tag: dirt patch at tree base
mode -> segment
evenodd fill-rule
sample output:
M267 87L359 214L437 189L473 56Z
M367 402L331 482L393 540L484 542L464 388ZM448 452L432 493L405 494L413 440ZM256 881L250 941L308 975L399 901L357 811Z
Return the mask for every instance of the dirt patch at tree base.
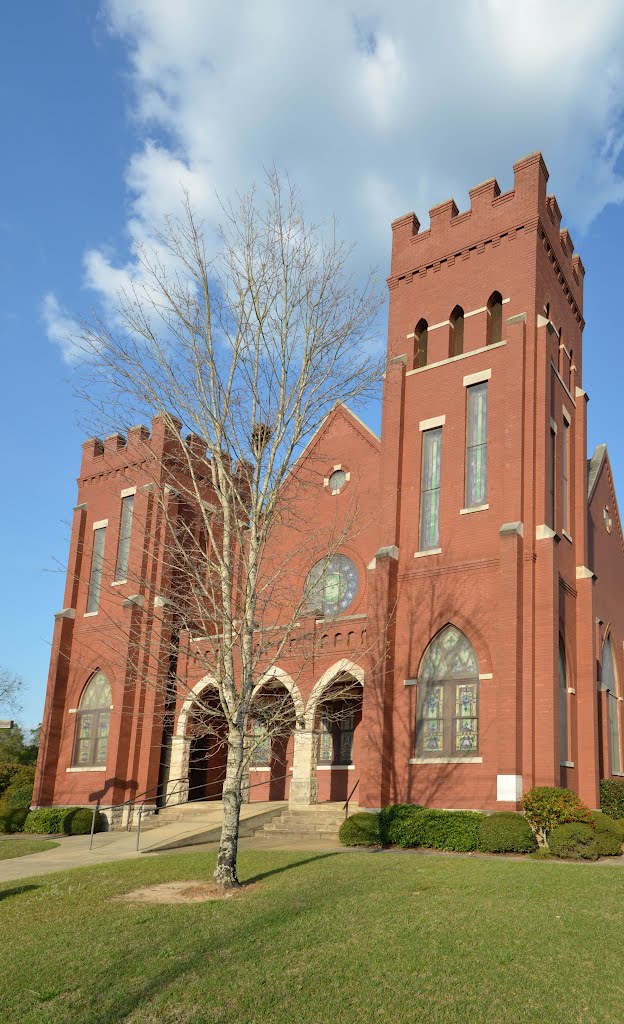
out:
M141 888L112 898L115 900L136 903L181 904L223 900L236 897L257 887L252 884L233 889L223 889L211 883L199 881L174 881Z

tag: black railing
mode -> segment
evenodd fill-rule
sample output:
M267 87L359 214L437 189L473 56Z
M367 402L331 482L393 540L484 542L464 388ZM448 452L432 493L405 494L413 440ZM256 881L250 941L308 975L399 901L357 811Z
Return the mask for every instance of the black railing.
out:
M153 789L145 791L121 803L106 808L111 812L127 806L129 808L125 831L130 831L132 823L130 807L141 801L138 811L136 849L139 850L142 818L145 808L145 800L150 794L157 795L162 787L158 786ZM203 797L191 798L189 795L192 790L199 789L205 790L205 782L187 789L185 797L175 803L171 803L168 796L165 797L165 804L156 810L164 810L191 803L195 800L200 801ZM244 792L262 785L265 786L291 778L291 772L285 775L277 777L273 775L268 779L244 786ZM96 821L100 806L99 799L93 809L90 837L89 849L92 850ZM174 788L179 782L188 783L188 776L177 779L173 780Z
M359 784L359 778L354 785L346 800L345 804L343 806L343 810L345 810L345 819L348 817L349 803Z

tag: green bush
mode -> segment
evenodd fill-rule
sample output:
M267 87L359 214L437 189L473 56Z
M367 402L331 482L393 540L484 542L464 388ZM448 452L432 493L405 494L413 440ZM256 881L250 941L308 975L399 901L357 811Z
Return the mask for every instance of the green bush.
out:
M620 824L615 820L601 812L592 812L592 820L594 824L594 837L598 846L600 856L622 856L622 844L624 840L624 833Z
M93 815L92 809L86 808L76 808L68 810L63 819L63 832L67 835L86 835L90 834L91 830ZM95 832L102 831L103 820L99 811L96 812Z
M497 812L490 815L486 815L480 823L479 840L479 849L484 852L501 853L515 852L520 853L531 853L537 849L537 841L530 825L524 816L515 812Z
M24 808L29 808L32 801L33 787L33 781L28 779L22 780L18 774L4 792L0 801L0 810L10 810Z
M48 807L34 810L29 813L24 826L24 832L38 834L52 834L81 835L90 833L93 812L91 808L69 807ZM96 815L95 832L101 831L103 826L103 819L98 810Z
M533 788L527 792L523 800L523 806L526 818L532 828L541 840L545 842L547 834L560 825L577 822L591 823L590 809L581 801L577 794L567 788L542 786Z
M35 770L34 766L25 765L15 762L0 762L0 798L11 784L16 781L29 781L34 782Z
M0 809L0 833L14 833L23 831L25 822L29 812L28 808L19 808L15 809Z
M352 815L343 821L339 831L339 841L346 846L376 846L381 845L378 814L374 813L360 812Z
M478 812L423 809L395 822L393 829L396 844L404 848L423 847L451 851L461 851L466 852L478 849L480 824L484 815Z
M423 809L422 805L414 804L397 804L385 807L379 813L379 827L380 837L383 845L389 845L397 843L394 830L399 827L400 822L410 817L415 813Z
M548 835L548 846L552 854L560 858L569 859L597 860L599 856L599 849L594 830L591 825L579 822L573 822L558 826Z
M600 781L600 803L601 811L610 817L616 819L624 818L624 782L618 779L613 779L605 778Z

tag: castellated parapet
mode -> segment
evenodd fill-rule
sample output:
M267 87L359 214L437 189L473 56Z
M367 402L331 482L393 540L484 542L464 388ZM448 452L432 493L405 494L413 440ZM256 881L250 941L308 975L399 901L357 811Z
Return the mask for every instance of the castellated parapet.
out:
M535 230L541 238L568 299L582 317L584 266L574 247L569 231L561 228L561 213L555 197L546 195L546 187L549 175L541 153L536 152L514 163L514 188L502 195L497 180L492 178L470 189L471 208L460 213L454 199L448 199L430 209L430 227L422 232L416 214L411 212L392 222L392 249L390 286L402 279L427 272L466 257L472 251L482 251L483 247L523 230Z

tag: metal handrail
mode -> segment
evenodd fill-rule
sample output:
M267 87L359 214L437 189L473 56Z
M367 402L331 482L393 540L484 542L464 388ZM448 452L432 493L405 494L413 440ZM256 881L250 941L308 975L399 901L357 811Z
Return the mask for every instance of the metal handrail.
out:
M152 788L124 802L110 806L108 810L114 810L135 804L141 799L154 792ZM205 788L203 783L188 789L186 798L172 804L167 796L162 809L168 809L192 802L187 795L194 789ZM245 786L246 790L291 778L292 768L289 773L279 777L272 776L269 780L264 780ZM92 849L95 830L96 817L100 807L99 799L93 809L90 836L89 849ZM138 809L137 830L137 837L136 850L139 846L142 816L145 809L144 799ZM188 782L188 775L173 780L174 786L181 782ZM126 831L130 831L131 819L129 812L126 824ZM157 786L155 792L157 793L161 786Z
M348 816L349 803L353 795L359 784L359 778L358 778L347 798L346 802L343 806L343 810L345 810L345 820Z

